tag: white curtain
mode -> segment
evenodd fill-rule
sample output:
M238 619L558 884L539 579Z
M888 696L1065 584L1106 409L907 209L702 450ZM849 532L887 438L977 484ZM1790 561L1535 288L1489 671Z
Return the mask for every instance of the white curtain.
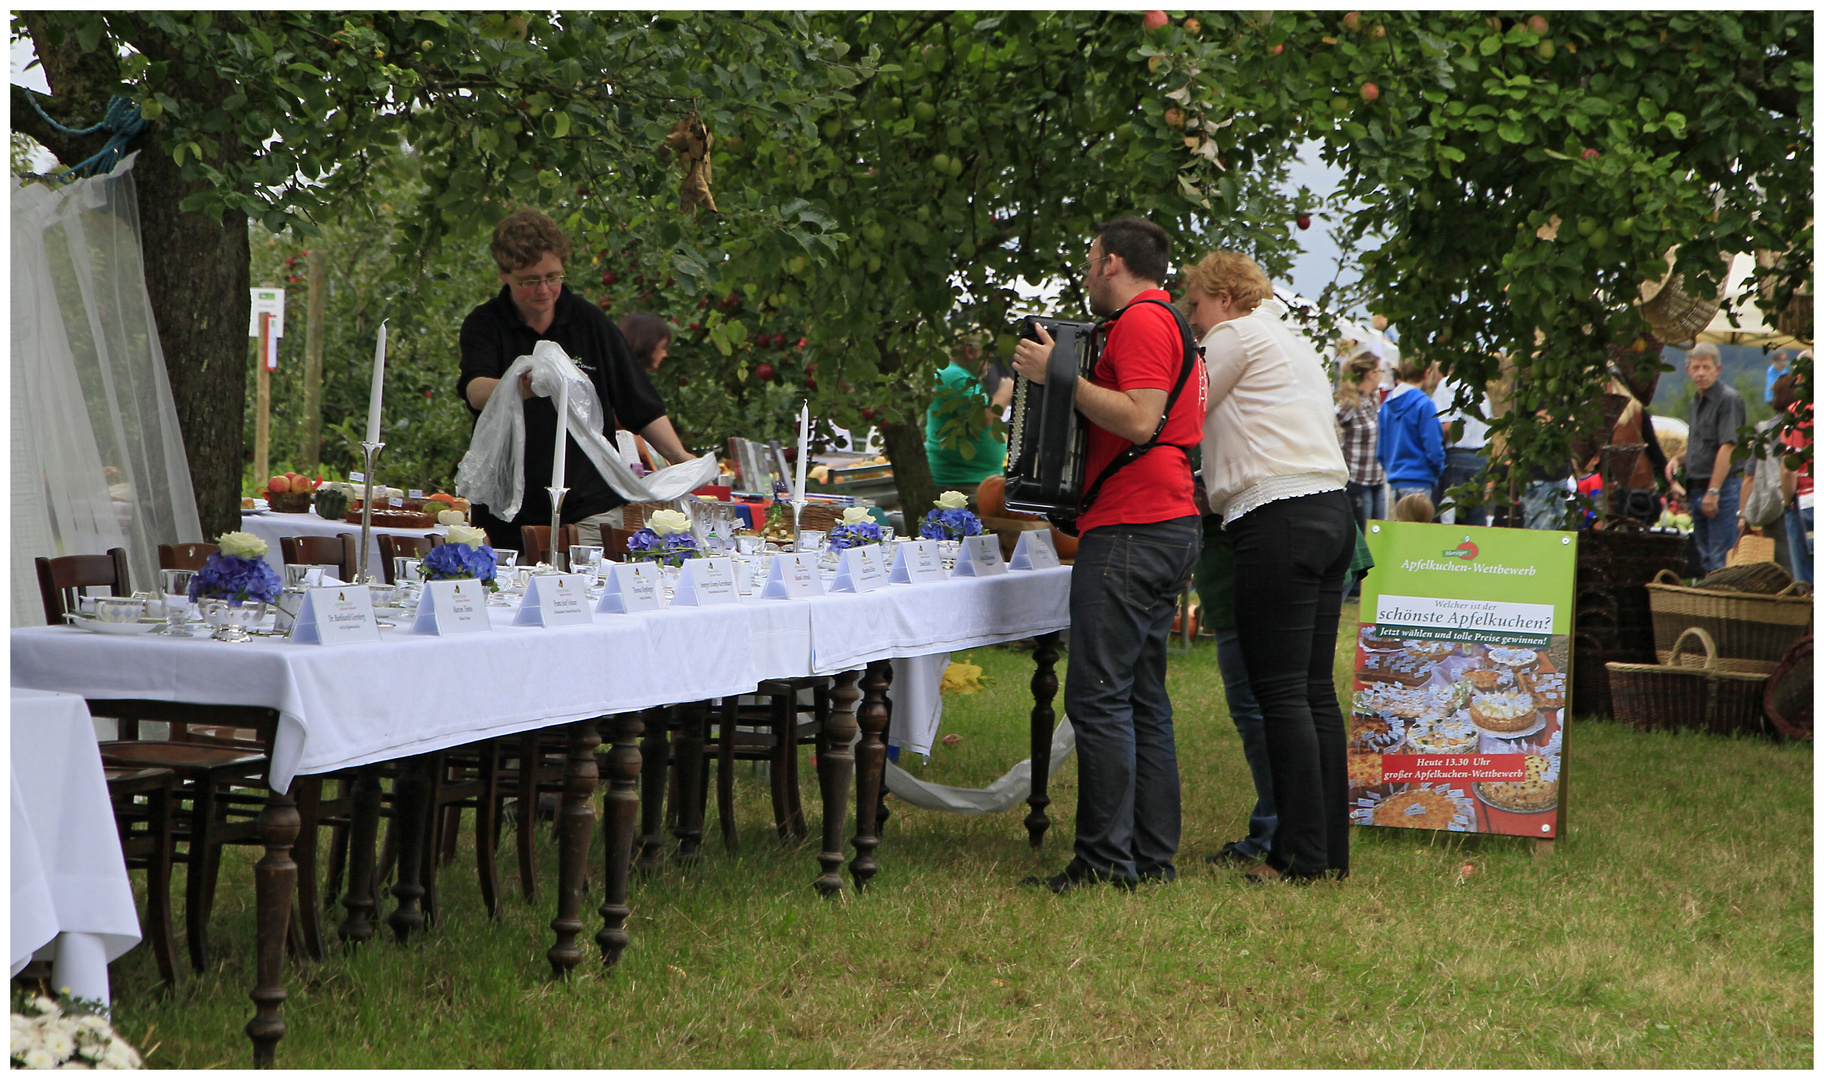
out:
M114 547L126 547L134 589L157 590L157 544L204 540L156 326L145 286L132 155L111 174L81 180L58 189L14 180L12 207L11 440L11 577L13 626L42 625L43 616L32 558L104 553Z

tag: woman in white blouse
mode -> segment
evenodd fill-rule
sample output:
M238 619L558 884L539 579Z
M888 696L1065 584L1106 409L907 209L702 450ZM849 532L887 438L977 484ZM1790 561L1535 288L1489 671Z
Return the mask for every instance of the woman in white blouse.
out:
M1344 489L1349 474L1335 433L1330 381L1311 343L1279 316L1267 277L1252 260L1238 252L1215 251L1185 272L1187 315L1202 338L1209 377L1209 403L1202 444L1203 477L1212 512L1219 514L1235 548L1235 619L1250 683L1264 715L1268 757L1279 818L1269 856L1249 876L1259 881L1348 875L1348 829L1345 731L1332 676L1343 581L1354 550L1356 524Z

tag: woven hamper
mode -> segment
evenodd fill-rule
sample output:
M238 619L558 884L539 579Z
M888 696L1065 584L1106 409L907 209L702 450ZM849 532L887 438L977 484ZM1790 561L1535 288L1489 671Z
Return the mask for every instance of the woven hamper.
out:
M1796 594L1804 587L1798 582L1780 594L1766 595L1683 586L1669 571L1661 571L1656 580L1645 587L1650 596L1656 650L1661 664L1670 662L1674 644L1687 628L1702 628L1713 643L1720 670L1763 675L1770 674L1791 644L1812 632L1812 597Z
M1768 676L1728 672L1718 668L1715 644L1704 630L1694 627L1680 635L1672 651L1675 659L1693 639L1705 648L1704 666L1692 667L1677 663L1654 665L1611 662L1607 664L1610 690L1616 718L1641 730L1693 730L1722 735L1764 730L1762 700Z
M1776 729L1790 739L1812 741L1814 703L1812 669L1812 639L1808 636L1795 643L1767 682L1763 702L1766 715Z

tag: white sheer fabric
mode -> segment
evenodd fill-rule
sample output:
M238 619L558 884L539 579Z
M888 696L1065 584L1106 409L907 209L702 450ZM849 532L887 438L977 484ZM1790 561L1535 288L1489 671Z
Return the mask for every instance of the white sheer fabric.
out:
M983 789L968 789L922 781L889 761L885 766L884 782L888 791L914 805L927 809L973 815L1000 813L1024 802L1031 793L1031 758L1016 764L1005 774ZM1050 774L1054 775L1075 748L1074 730L1067 717L1060 720L1053 732L1050 751Z
M113 547L127 548L134 588L157 589L157 544L203 539L187 462L143 271L132 154L110 175L81 180L60 189L14 181L12 205L11 428L11 625L42 625L43 617L32 560L38 556L103 553Z

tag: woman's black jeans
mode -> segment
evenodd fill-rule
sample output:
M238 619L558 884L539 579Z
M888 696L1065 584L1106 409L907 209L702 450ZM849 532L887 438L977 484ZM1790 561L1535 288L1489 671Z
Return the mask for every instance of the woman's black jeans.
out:
M1348 497L1340 490L1266 503L1227 526L1235 550L1235 613L1240 642L1253 690L1264 716L1266 743L1278 818L1268 864L1292 877L1348 874L1348 819L1344 721L1338 703L1333 673L1342 584L1354 550L1354 518Z

